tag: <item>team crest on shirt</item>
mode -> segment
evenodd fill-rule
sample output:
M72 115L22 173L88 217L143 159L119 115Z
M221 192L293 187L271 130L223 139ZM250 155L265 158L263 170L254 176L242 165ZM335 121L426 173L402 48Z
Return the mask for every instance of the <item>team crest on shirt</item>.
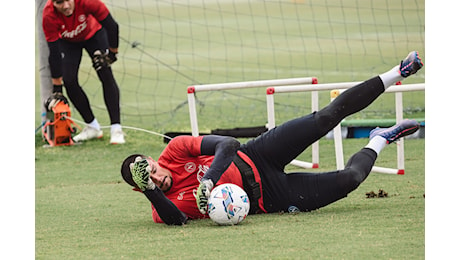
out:
M189 173L193 173L196 169L196 164L192 162L189 162L185 164L184 167L185 171L187 171Z
M81 15L78 17L78 21L81 22L85 21L86 17L83 13L82 15Z

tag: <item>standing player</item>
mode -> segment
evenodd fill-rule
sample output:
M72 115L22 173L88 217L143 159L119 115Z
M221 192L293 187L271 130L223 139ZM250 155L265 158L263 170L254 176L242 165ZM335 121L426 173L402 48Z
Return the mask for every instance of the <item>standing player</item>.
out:
M124 144L125 140L120 121L119 89L112 72L110 65L117 60L117 56L119 40L119 30L118 25L111 15L105 4L98 0L49 0L43 9L43 28L50 52L49 61L53 86L53 94L52 99L63 99L62 90L64 85L69 98L81 115L87 125L80 134L74 137L74 141L78 142L102 137L103 133L98 122L93 113L87 96L79 84L78 79L78 72L82 56L82 50L85 49L91 57L93 65L102 84L104 100L108 111L111 123L111 144ZM48 102L53 105L56 102Z
M299 172L286 174L284 168L309 146L332 130L342 119L367 107L390 86L417 72L424 65L416 51L410 53L399 65L387 72L372 78L347 90L324 108L311 114L291 120L266 132L242 145L235 138L211 135L195 137L191 136L179 136L171 140L157 161L144 155L134 154L125 159L121 168L122 177L126 182L142 192L152 204L153 221L177 225L184 224L189 219L206 218L207 199L213 187L223 183L233 183L243 188L247 193L250 200L250 214L287 211L292 205L302 211L308 211L318 209L345 197L354 190L366 179L372 168L380 151L388 144L417 131L419 124L413 120L406 120L390 128L378 128L371 131L369 143L351 157L343 170L320 173Z

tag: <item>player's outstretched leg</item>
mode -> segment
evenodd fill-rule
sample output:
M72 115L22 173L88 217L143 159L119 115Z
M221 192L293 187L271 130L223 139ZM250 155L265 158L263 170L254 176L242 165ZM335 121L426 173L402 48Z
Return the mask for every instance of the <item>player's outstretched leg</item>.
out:
M403 75L407 77L417 72L423 65L419 57L417 52L411 52L402 62L390 70L380 75L365 81L349 89L340 95L331 103L316 113L297 118L290 120L275 128L263 134L263 138L257 138L248 142L243 148L245 153L259 156L267 159L266 163L277 168L282 169L313 143L325 135L337 125L343 119L347 116L364 109L383 93L385 89L399 81L404 79Z
M415 73L423 67L423 63L417 51L413 51L408 54L408 56L397 65L390 70L375 77L365 81L349 89L341 94L332 102L327 106L319 111L318 112L315 117L321 134L325 134L331 130L342 120L347 116L360 111L368 106L377 98L389 87Z
M338 178L341 182L345 192L349 193L358 187L368 176L376 160L378 155L382 150L387 145L396 141L403 137L414 133L418 130L420 126L418 122L414 120L403 120L403 121L389 128L377 128L371 131L369 143L360 151L352 156L349 160L344 170L338 174Z
M367 177L371 171L380 152L386 145L414 132L419 128L419 124L413 120L405 120L389 128L379 128L373 132L370 138L369 144L353 155L348 161L344 169L335 171L320 173L292 173L285 175L289 192L286 194L289 198L288 200L290 204L282 205L276 205L282 210L290 205L294 205L303 210L313 210L323 207L343 198L356 189Z

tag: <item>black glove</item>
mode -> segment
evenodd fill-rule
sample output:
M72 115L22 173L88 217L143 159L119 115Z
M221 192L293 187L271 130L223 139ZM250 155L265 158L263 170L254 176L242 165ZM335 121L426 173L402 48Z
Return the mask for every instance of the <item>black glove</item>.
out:
M118 53L113 52L109 50L109 52L106 57L106 60L109 65L110 65L117 61L117 57Z
M92 59L94 69L97 71L98 71L104 66L106 66L106 61L105 54L102 54L100 50L96 50L94 53L93 60Z
M54 92L46 101L44 105L47 110L48 111L52 111L52 110L60 101L64 102L64 104L68 104L68 101L66 97L60 92Z
M103 67L108 67L117 60L117 53L115 53L109 50L108 53L103 53L99 50L97 50L94 52L93 59L93 66L96 71L98 71Z

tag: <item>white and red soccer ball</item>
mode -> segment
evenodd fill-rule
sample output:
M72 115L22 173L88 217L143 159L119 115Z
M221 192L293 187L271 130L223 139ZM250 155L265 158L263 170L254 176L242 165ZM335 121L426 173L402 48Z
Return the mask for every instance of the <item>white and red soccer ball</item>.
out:
M220 225L235 225L241 222L245 219L249 212L250 206L249 199L247 193L243 189L236 185L230 183L226 183L218 186L213 189L208 200L208 208L207 212L210 218L216 223Z

